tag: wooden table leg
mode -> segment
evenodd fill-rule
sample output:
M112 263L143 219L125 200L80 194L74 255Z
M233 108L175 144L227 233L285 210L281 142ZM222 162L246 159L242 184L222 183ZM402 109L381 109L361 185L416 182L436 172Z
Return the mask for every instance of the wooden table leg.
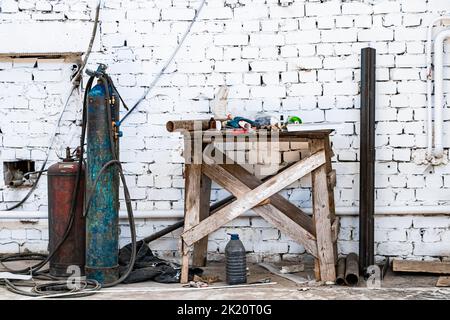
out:
M201 182L200 201L200 205L199 220L201 221L205 219L209 216L210 205L211 185L211 179L204 174L202 174ZM206 265L207 256L208 236L205 236L194 245L193 260L193 265L197 267L202 267Z
M186 164L185 167L185 223L184 230L188 230L200 222L200 205L201 183L201 179L202 175L201 170L201 164ZM182 266L180 283L188 283L190 250L193 249L186 245L183 240L182 245Z
M310 151L312 155L320 150L324 150L326 155L326 163L312 173L313 199L313 219L315 224L319 258L315 260L315 268L314 266L316 280L329 281L335 281L336 275L335 267L337 256L337 246L331 229L335 219L335 208L333 188L329 182L332 169L331 161L332 153L330 145L329 137L322 139L311 139L310 144Z
M335 173L332 168L331 158L333 154L330 143L329 136L324 139L324 145L326 156L326 165L325 163L326 168L328 185L328 191L330 207L330 215L329 215L331 222L332 226L334 226L335 232L338 233L339 231L339 222L336 217L335 211L334 189L336 182L336 178ZM333 236L333 245L334 259L336 265L337 263L338 256L337 243L337 236ZM334 179L334 181L330 180Z
M312 172L313 196L313 203L314 217L316 228L316 235L319 259L320 277L322 281L330 281L334 282L336 278L335 257L334 246L332 232L332 223L330 215L331 211L331 207L328 183L328 178L326 165L323 165Z

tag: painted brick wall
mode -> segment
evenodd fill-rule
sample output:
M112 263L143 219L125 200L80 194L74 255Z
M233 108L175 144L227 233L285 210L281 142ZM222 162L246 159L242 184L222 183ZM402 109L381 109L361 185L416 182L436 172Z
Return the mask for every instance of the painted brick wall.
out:
M277 0L209 0L181 51L151 94L123 127L124 137L121 146L121 156L136 211L175 212L183 209L183 166L181 136L165 132L165 121L174 119L207 117L213 98L220 85L230 86L229 109L233 114L251 117L260 111L298 114L307 122L343 121L332 138L335 154L333 167L337 170L336 205L340 207L358 206L359 136L359 54L361 48L370 45L377 49L377 127L376 206L423 206L427 208L450 204L450 165L433 167L422 164L426 145L426 77L425 54L426 27L433 18L450 9L448 0L417 0L379 1L374 5L366 1L294 1L290 6L280 7ZM110 72L124 98L131 104L138 99L159 69L172 52L193 16L200 1L174 0L133 1L127 0L105 0L101 16L100 34L90 61L91 68L98 62L108 63ZM57 112L68 86L71 61L58 61L53 68L45 69L45 61L38 60L37 64L3 57L0 61L0 96L1 160L28 159L41 161ZM448 216L424 217L427 226L416 227L413 216L382 218L391 220L378 240L378 254L413 256L449 256L448 237L449 227ZM45 52L46 42L44 32L50 23L70 25L92 21L95 1L69 1L1 0L0 24L20 25L34 21L36 36L42 37L42 43L33 42L29 52ZM268 239L253 242L265 233L249 230L246 239L254 252L296 254L301 248L292 249L288 241L276 241L277 230L267 229ZM75 98L64 123L73 125L63 127L51 160L66 145L76 146L77 134L75 120L79 114ZM343 218L340 247L343 253L356 248L357 231L355 218ZM297 204L308 207L312 204L307 177L282 194ZM22 210L46 212L46 186L43 180L36 193ZM0 184L0 211L25 194L26 190L12 190ZM444 112L444 143L447 151L450 146L450 113ZM74 51L62 41L51 46L53 51ZM448 103L450 60L446 54L446 99ZM211 242L211 252L223 249L224 238ZM226 192L215 187L212 200L220 199ZM176 241L168 241L168 250L175 250ZM285 149L287 159L295 159L296 155ZM245 218L241 226L250 226Z
M433 260L441 258L448 259L449 255L450 229L450 216L431 216L405 215L403 216L377 216L375 220L375 237L376 245L375 250L376 260L380 261L387 256L392 257L419 258L427 260ZM270 261L289 260L294 261L311 259L311 256L305 254L305 249L258 217L242 217L236 219L224 228L218 230L210 235L208 245L208 260L222 260L227 241L227 233L233 232L239 234L248 253L248 260L253 261L272 260ZM3 219L0 225L0 253L7 253L31 251L47 251L48 227L46 219ZM340 254L345 254L358 251L358 221L354 216L341 216L338 246ZM150 247L157 254L166 258L179 259L179 236L182 230L180 229L151 243ZM163 219L137 219L137 236L142 238L160 230L173 223L174 219L167 218ZM122 220L120 242L121 246L131 242L130 233L126 221Z

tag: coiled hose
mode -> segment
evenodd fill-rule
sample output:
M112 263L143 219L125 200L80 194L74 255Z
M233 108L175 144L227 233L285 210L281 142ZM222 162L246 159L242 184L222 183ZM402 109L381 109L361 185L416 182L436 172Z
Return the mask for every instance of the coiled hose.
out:
M126 279L133 269L135 262L137 247L135 222L132 208L130 195L123 172L122 166L119 160L114 146L111 109L108 105L107 109L108 128L111 142L110 146L113 156L113 160L109 161L102 167L97 176L89 196L84 216L89 213L90 204L100 177L104 174L109 167L115 166L122 182L132 241L132 250L131 259L128 264L126 272L117 280L112 283L101 285L96 280L88 280L80 282L81 286L74 289L68 287L66 282L61 280L40 285L34 285L31 292L19 289L15 284L8 280L3 281L5 286L9 291L19 294L35 297L55 294L63 292L72 293L71 297L83 296L92 294L104 287L106 288L118 285ZM8 270L17 274L29 274L37 278L58 279L49 275L48 270L39 271L46 265L59 249L66 240L69 234L74 222L76 210L76 201L78 197L80 187L84 152L84 144L86 137L88 96L96 76L91 76L87 82L86 89L83 101L82 122L82 129L80 139L80 152L79 163L76 178L74 195L71 200L70 217L63 236L53 251L47 255L39 254L21 254L4 256L0 258L0 263ZM41 260L40 262L28 268L17 270L12 269L4 264L6 262L18 261L21 260ZM117 91L109 76L105 76L98 77L105 89L106 101L110 101L109 85Z

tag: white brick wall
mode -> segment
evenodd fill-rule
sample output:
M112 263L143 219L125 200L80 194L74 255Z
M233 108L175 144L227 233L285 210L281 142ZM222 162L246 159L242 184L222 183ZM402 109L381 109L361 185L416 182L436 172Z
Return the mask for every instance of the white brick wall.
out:
M375 220L375 250L376 260L381 261L385 256L394 257L432 259L450 256L450 249L448 243L450 236L450 217L404 215L406 216L378 216ZM251 261L259 261L263 259L289 260L294 258L305 259L305 249L258 217L244 217L237 219L223 228L211 234L209 238L208 247L209 259L218 260L223 259L223 254L228 238L227 233L238 233L243 241ZM3 220L0 230L0 252L11 253L28 250L44 252L47 250L48 228L46 219L10 220ZM343 216L340 221L340 230L338 238L338 246L340 254L345 254L358 251L358 219L353 216ZM179 258L179 238L181 228L150 244L156 254L169 258ZM139 239L158 231L176 221L169 219L139 219L137 223L137 234ZM124 245L130 242L130 234L126 221L122 219L120 245Z
M333 134L334 167L337 171L336 203L337 207L358 205L359 137L359 108L360 48L371 45L377 49L378 72L376 205L438 206L450 204L450 167L446 165L432 169L418 164L424 155L426 110L425 37L427 23L441 13L450 10L448 0L387 0L376 5L348 0L306 1L295 0L291 6L281 8L275 0L251 0L245 1L209 0L182 49L153 92L123 127L124 135L121 153L135 209L145 211L176 210L183 208L182 145L180 136L165 132L165 122L170 119L207 117L218 86L226 84L230 87L229 108L233 114L251 117L261 111L277 111L299 115L306 121L341 121L345 124ZM139 98L179 40L200 1L176 0L170 1L105 0L98 37L90 62L91 69L99 62L108 63L110 73L125 99L131 104ZM0 58L0 156L1 160L32 159L39 165L63 97L68 88L70 61L37 61ZM18 50L35 52L84 50L90 35L95 1L3 0L0 5L0 34L10 34L7 30L24 30L31 25L37 41L25 46L15 37L0 44L0 54ZM435 219L426 217L430 222L424 243L409 237L420 233L421 226L397 226L403 218L390 225L398 229L381 235L377 245L378 255L431 256L444 253L450 226L434 225ZM74 98L51 156L53 162L66 145L77 146L78 129L72 120L79 119L79 98ZM252 249L256 252L297 253L303 251L281 236L282 240L268 239ZM283 193L295 203L307 207L311 205L307 179L303 179L296 187ZM35 194L22 210L46 212L46 183L44 178ZM26 190L10 190L0 181L0 210L23 196ZM344 227L340 247L343 252L357 248L357 236ZM19 245L8 232L9 228L3 228L0 234L2 250L18 250ZM73 26L81 26L83 31L65 40L48 38L49 30L57 29L70 35ZM211 241L211 251L223 250L223 238ZM444 133L450 135L450 113L444 113ZM226 193L215 188L212 197L213 202ZM296 159L295 153L285 153L286 159ZM37 238L37 232L29 231L30 237ZM448 63L444 74L450 75Z

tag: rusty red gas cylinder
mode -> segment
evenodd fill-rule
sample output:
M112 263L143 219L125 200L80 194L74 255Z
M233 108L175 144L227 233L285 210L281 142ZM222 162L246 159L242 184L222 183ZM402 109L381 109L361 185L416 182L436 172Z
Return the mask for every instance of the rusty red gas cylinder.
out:
M72 197L75 192L77 171L79 166L78 162L69 157L64 160L51 166L48 170L48 193L49 235L49 252L52 252L62 239L65 233L70 220L70 213ZM81 175L80 188L76 203L75 215L72 227L67 238L59 249L50 260L50 275L58 277L64 277L73 275L78 266L82 276L84 274L85 256L85 218L83 217L85 178L84 168L83 166Z

